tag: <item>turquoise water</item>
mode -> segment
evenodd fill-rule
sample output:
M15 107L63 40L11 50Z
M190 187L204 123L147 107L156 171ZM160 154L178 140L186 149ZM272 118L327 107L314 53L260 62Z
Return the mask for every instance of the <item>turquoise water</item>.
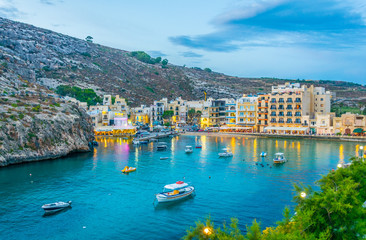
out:
M78 154L61 159L16 165L0 169L0 239L179 239L196 220L209 215L218 224L237 216L241 230L255 218L262 222L262 226L269 226L282 218L282 211L285 206L292 205L293 189L292 184L300 182L311 185L339 163L355 155L357 143L305 140L293 140L237 137L208 137L180 136L164 139L170 148L166 151L156 151L153 143L137 147L120 138L98 139L100 145L91 153ZM154 194L160 192L163 186L179 180L190 182L196 187L196 196L173 204L160 204L156 207L153 206ZM72 208L51 216L44 216L41 207L45 203L73 200ZM273 155L277 152L284 152L289 161L281 166L271 168ZM197 140L202 141L203 149L194 149L193 154L185 154L184 149L186 145L194 145ZM218 158L218 152L225 147L230 147L235 155L231 158ZM125 165L137 167L137 171L127 175L120 173ZM269 156L261 160L259 154L265 150ZM166 160L160 160L161 156L170 158ZM262 167L255 163L264 163Z

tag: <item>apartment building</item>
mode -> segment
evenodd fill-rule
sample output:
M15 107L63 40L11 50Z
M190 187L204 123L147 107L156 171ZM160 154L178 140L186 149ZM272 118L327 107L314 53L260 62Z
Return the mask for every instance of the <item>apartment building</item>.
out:
M226 100L224 99L217 99L219 100L214 100L211 102L211 106L208 108L209 118L209 126L218 127L222 126L220 125L225 125L226 115Z
M257 132L263 132L265 127L269 126L268 125L269 117L268 118L269 112L268 110L269 108L270 94L262 94L258 96L257 115L257 123L256 121L257 128Z
M334 123L333 119L335 118L335 113L327 113L325 114L317 112L315 115L316 125L316 133L322 135L330 135L334 133L333 123Z
M187 119L187 115L188 109L187 110L186 100L184 100L180 97L172 101L168 104L168 110L174 111L173 112L172 122L176 125L183 124L185 124Z
M237 112L236 105L236 100L234 99L228 99L226 102L226 120L225 122L228 127L236 127L236 110Z
M258 106L258 97L256 96L248 96L244 94L241 98L237 100L236 105L236 124L238 127L245 128L250 132L254 132L256 129L257 116Z
M348 135L362 133L360 132L366 131L366 117L365 115L361 115L349 113L345 113L347 114L344 114L340 117L335 119L335 124L337 124L337 126L335 129L335 133L339 133L343 135Z
M162 125L163 123L163 119L162 117L164 112L167 108L168 107L168 103L167 98L164 98L158 101L154 101L154 103L151 107L150 115L151 121L153 125Z

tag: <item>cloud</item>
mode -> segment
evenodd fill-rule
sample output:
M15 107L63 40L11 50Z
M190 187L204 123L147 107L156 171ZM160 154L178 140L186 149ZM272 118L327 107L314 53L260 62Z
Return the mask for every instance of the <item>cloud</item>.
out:
M61 3L65 0L40 0L41 3L47 5L56 5L57 3Z
M261 0L259 1L247 1L247 4L241 6L225 12L219 15L211 22L217 30L213 32L196 36L176 36L168 38L172 43L183 46L196 49L202 49L207 51L226 52L235 51L245 46L268 46L301 45L307 46L335 48L350 47L357 45L366 43L366 4L359 0L352 1L328 0L308 1L310 0L299 0L275 1Z
M192 52L193 51L187 51L189 52L185 52L181 53L181 56L188 58L199 58L203 57L203 55Z
M4 6L6 7L0 7L0 16L6 18L12 19L17 18L21 15L24 14L17 9L18 8L12 7L8 7Z
M160 57L158 56L163 57L167 56L167 55L160 51L147 51L147 53L153 57Z

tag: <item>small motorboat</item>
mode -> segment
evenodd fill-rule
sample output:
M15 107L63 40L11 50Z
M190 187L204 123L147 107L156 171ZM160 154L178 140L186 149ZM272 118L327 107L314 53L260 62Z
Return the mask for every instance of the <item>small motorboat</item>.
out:
M167 143L165 142L158 142L157 146L157 150L166 150L167 148Z
M284 153L276 153L275 155L275 159L274 157L273 162L278 164L283 163L287 161L284 155Z
M50 212L53 211L51 212L59 211L66 208L71 207L71 203L73 202L69 201L67 202L57 202L48 204L44 204L42 207L42 210L43 208L46 212Z
M223 148L222 151L224 151L218 154L220 158L221 157L232 157L233 155L233 154L230 149L226 148Z
M160 157L160 160L164 160L169 159L169 157Z
M121 169L122 173L127 173L131 172L136 171L136 168L132 167L125 166L125 167L122 171Z
M191 146L186 146L185 148L185 152L188 153L192 153L193 151L193 147Z
M260 157L266 157L267 155L267 153L265 152L261 152Z
M185 198L193 194L195 190L194 186L190 186L189 184L182 181L177 181L176 183L170 184L164 186L163 192L156 194L156 198L160 204L160 202L167 202L174 201Z
M203 145L199 144L194 147L200 149L203 147L201 146Z

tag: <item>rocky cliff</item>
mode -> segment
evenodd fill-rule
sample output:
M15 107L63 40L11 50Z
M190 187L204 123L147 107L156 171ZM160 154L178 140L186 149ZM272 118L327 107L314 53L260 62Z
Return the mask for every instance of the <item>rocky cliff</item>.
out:
M66 103L55 95L49 90L35 83L31 83L12 73L5 71L4 67L0 67L0 157L0 167L23 162L35 161L60 157L73 152L90 150L88 143L94 139L93 130L90 118L83 109L79 109L76 105L70 103Z
M209 97L237 97L245 93L270 92L272 85L281 84L286 80L267 78L242 78L229 76L219 73L207 71L197 68L190 68L168 64L166 68L159 63L149 64L138 60L131 56L129 52L95 44L54 32L29 25L0 18L0 63L6 70L10 70L31 83L38 83L51 89L61 84L65 84L85 88L91 88L100 94L118 94L128 99L132 106L142 104L149 104L162 97L175 98L180 96L187 100L203 99L203 90L207 92ZM320 86L337 93L341 97L355 97L364 96L366 87L356 84L339 81L310 81L290 80L294 82L298 82Z

